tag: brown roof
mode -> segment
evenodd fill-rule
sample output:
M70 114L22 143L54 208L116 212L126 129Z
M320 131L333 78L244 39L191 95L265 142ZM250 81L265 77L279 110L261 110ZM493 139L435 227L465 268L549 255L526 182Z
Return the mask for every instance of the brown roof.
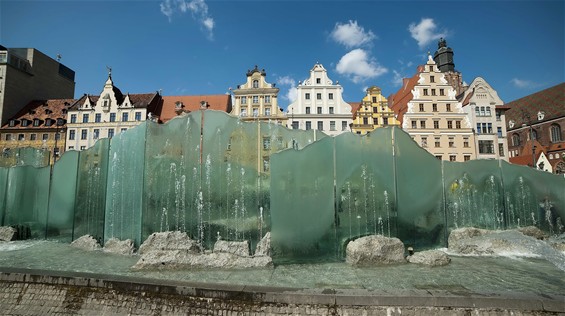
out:
M524 97L505 104L510 108L506 113L506 122L513 120L515 123L514 128L508 130L511 130L522 127L522 124L528 124L526 116L529 115L531 122L536 123L551 120L556 118L565 117L565 82L552 87ZM543 120L539 121L537 113L541 111L545 112Z
M475 91L474 87L471 92L466 96L462 103L462 106L465 106L469 104L470 102L471 97L474 95L474 89Z
M152 93L138 94L126 94L129 96L131 103L134 108L147 108L149 111L154 112L159 104L160 96L157 92ZM99 100L100 96L90 95L85 94L80 98L72 105L71 110L77 110L79 106L85 102L87 97L93 105ZM116 95L118 103L122 104L125 99L125 96L120 96Z
M55 126L54 122L50 127L45 125L46 120L50 119L54 121L60 118L65 120L67 116L66 111L71 105L75 103L76 99L53 99L51 100L34 100L29 103L15 115L9 119L7 123L2 126L3 129L22 129L35 128L51 129ZM33 126L34 119L40 119L40 126ZM23 127L20 123L24 120L28 120L28 126ZM16 121L16 125L11 127L10 128L9 123L12 119Z
M201 102L203 101L207 102L207 109L222 111L230 113L232 109L231 95L227 94L222 94L218 95L202 95L180 96L163 96L158 111L156 112L159 116L161 122L166 122L183 112L190 112L199 110L201 106ZM181 102L182 106L181 109L177 108L177 102Z
M351 105L352 113L352 118L355 119L358 111L362 105L364 103L360 102L346 102L349 103Z
M514 164L532 166L532 142L530 141L525 143L519 156L511 157L509 159L510 162ZM545 147L541 145L538 141L534 140L535 152L535 158L537 162L542 152L546 153Z
M402 126L403 120L403 116L407 109L407 103L413 99L413 96L411 92L418 83L419 78L419 74L424 71L424 65L417 66L417 72L413 77L409 78L403 78L403 85L396 93L389 96L388 100L390 108L396 113L397 119Z

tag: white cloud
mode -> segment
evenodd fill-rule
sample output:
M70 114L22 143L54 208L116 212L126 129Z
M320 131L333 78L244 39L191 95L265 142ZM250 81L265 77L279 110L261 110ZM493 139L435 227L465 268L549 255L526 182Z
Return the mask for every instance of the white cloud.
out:
M365 32L364 28L358 25L356 21L350 21L344 24L336 23L335 27L331 34L332 39L338 43L344 45L348 48L357 47L370 43L376 36L373 32L369 30Z
M399 71L393 70L393 76L392 83L393 85L399 87L397 86L402 86L403 82L403 77Z
M411 23L408 28L410 32L412 37L418 42L418 46L422 49L431 42L438 39L442 37L446 37L447 33L446 31L437 32L436 30L437 27L433 19L429 18L422 18L419 24Z
M524 80L516 78L513 78L510 82L516 87L522 89L530 88L534 88L539 86L539 84L529 80Z
M296 81L290 77L289 76L286 76L282 77L278 77L277 82L278 86L289 86L289 91L288 89L287 93L282 95L283 99L287 99L290 103L294 102L297 98L297 94Z
M213 18L209 15L208 10L208 6L204 0L193 0L189 1L185 0L164 0L160 5L161 12L171 21L173 15L176 11L180 11L182 13L190 12L193 18L198 21L206 32L209 40L213 40L213 31L215 26L215 22Z
M354 49L342 57L341 58L336 67L337 72L343 75L349 76L354 83L359 83L367 79L378 77L388 71L386 68L378 64L375 59L370 57L364 49Z

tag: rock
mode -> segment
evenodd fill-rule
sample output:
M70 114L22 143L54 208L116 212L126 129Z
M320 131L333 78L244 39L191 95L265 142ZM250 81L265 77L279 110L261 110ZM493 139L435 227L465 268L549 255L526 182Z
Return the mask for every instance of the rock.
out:
M232 253L220 252L201 254L192 253L185 250L172 250L167 251L155 251L144 254L131 269L138 270L154 269L163 270L177 270L195 268L218 268L233 269L260 268L273 267L272 258L267 256L249 257L244 257Z
M371 265L375 264L379 265L401 263L405 263L406 261L404 257L404 244L397 238L390 238L379 235L373 235L359 238L348 243L346 250L346 262L353 265Z
M463 228L459 228L452 231L451 232L448 239L448 245L449 247L453 244L462 239L467 239L475 237L484 235L492 232L492 231L484 229L480 229L472 227L465 227Z
M160 232L151 234L142 244L139 249L139 254L142 255L148 252L156 251L158 250L162 251L167 250L185 250L193 253L197 253L201 252L201 249L197 242L189 238L187 234L177 231L170 231L168 232Z
M406 258L411 263L423 264L431 266L441 266L449 264L451 260L445 252L437 250L431 250L427 251L417 252L413 255Z
M250 257L250 248L249 244L247 240L239 242L235 241L229 241L219 240L214 244L213 253L230 253L238 256L245 257Z
M516 229L518 231L527 236L530 236L539 240L544 240L548 238L549 236L538 228L534 226L529 226L525 227L520 227Z
M16 234L17 234L17 230L15 228L7 226L4 226L0 227L0 241L10 241L15 240Z
M100 249L101 247L99 243L95 238L90 235L85 235L77 239L70 244L73 247L79 248L85 250L91 251Z
M103 250L105 252L124 255L132 255L134 252L134 244L132 240L131 239L127 239L123 241L120 240L116 238L112 238L105 242L105 244Z
M260 240L256 247L254 255L257 256L271 256L271 236L270 232L267 232L264 237Z

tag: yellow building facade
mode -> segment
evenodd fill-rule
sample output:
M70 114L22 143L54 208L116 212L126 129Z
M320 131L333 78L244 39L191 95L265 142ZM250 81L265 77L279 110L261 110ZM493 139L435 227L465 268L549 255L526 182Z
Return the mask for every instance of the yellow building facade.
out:
M400 126L400 123L397 119L393 110L388 105L388 100L383 96L380 87L373 86L367 89L366 95L359 106L354 110L353 117L352 132L362 135L366 134L380 127L393 126Z

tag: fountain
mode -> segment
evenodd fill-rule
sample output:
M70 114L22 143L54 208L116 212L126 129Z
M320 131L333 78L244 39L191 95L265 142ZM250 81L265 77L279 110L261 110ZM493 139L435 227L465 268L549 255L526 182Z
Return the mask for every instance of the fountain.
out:
M29 228L31 238L55 240L67 243L89 234L103 244L110 239L131 240L137 248L153 233L175 231L185 233L201 247L210 250L219 238L231 241L249 241L252 250L266 232L271 232L273 261L279 265L321 262L330 264L344 262L346 243L359 237L376 234L400 239L406 245L418 250L446 247L449 233L454 229L470 226L494 230L534 226L552 235L563 233L565 213L565 181L562 177L496 160L479 160L462 163L440 161L421 148L402 130L395 127L378 129L364 137L347 133L332 138L314 130L293 130L268 122L243 122L223 112L201 110L172 120L163 126L149 121L112 138L99 140L94 147L81 152L67 152L50 169L43 154L27 154L26 159L10 158L11 167L0 168L0 226L23 226Z

